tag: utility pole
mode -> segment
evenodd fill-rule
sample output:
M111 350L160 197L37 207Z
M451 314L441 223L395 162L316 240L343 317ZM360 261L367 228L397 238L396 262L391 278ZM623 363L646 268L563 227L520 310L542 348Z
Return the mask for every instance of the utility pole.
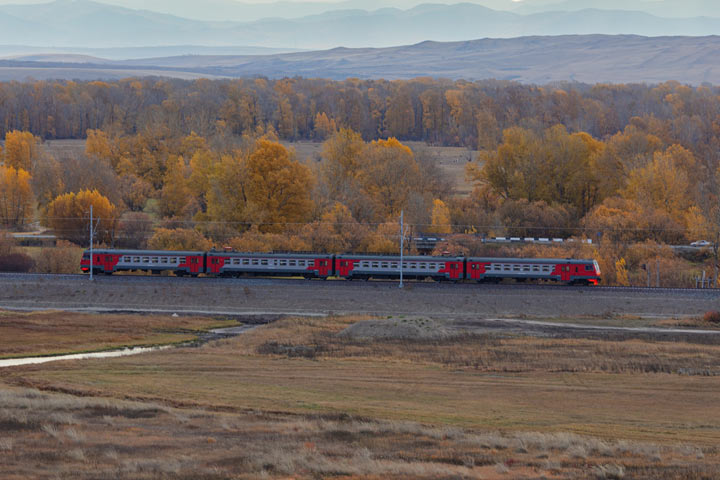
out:
M660 286L660 274L659 259L656 258L656 287L659 288Z
M94 241L93 236L94 232L93 219L93 206L91 203L90 208L90 281L93 281L93 269L94 271L93 264L93 245Z
M399 288L403 289L403 269L404 247L404 210L402 210L400 220L400 261L399 265L400 271L400 279Z
M94 279L94 238L96 231L97 227L100 222L100 218L97 219L97 225L94 220L93 210L93 206L91 203L90 208L90 269L90 280L93 281Z

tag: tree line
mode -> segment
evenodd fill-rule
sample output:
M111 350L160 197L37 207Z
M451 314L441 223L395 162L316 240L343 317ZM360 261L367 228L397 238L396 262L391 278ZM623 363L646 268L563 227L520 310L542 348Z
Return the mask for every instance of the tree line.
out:
M594 138L603 139L624 130L634 118L644 119L646 130L670 144L677 143L690 150L703 162L717 161L719 100L720 88L709 86L691 87L674 82L655 85L562 83L544 86L526 85L513 82L489 80L473 82L424 78L398 81L348 79L344 81L299 78L272 80L261 78L233 80L179 80L147 78L104 82L0 82L0 137L13 130L32 132L43 139L85 139L87 130L102 129L115 135L139 133L149 129L166 128L176 137L194 132L206 138L226 130L235 135L254 134L259 130L276 132L280 139L324 141L336 128L348 128L359 133L367 141L393 137L403 140L417 140L436 145L464 146L482 150L495 148L502 140L503 131L516 125L539 133L559 123L571 132L586 132Z
M342 82L309 79L209 81L143 79L112 82L0 83L0 110L5 140L0 155L0 224L16 228L38 219L65 238L80 244L86 240L89 204L102 219L100 241L114 246L165 248L201 248L229 245L241 250L396 251L400 210L417 233L534 236L586 236L615 248L604 263L615 269L626 256L623 245L634 243L675 244L701 238L720 241L719 183L720 127L720 91L709 86L693 88L671 82L659 85L557 85L540 87L493 81L470 82L423 79L396 82L349 80ZM405 140L419 140L438 145L463 145L480 151L466 170L475 187L469 198L453 195L453 186L430 153L406 147ZM56 155L43 147L43 138L86 138L84 155ZM280 140L307 139L322 142L322 154L316 159L301 159Z

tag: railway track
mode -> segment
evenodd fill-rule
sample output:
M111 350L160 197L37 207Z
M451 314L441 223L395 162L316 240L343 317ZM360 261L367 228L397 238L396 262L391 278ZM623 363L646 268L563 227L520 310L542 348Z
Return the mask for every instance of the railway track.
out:
M274 277L200 277L196 278L186 277L142 275L136 274L116 274L111 276L103 275L95 275L93 282L100 284L120 284L128 282L143 283L198 285L216 284L221 285L275 286L304 284L308 285L340 286L360 289L370 287L399 285L397 280L380 279L376 280L313 279ZM454 283L448 282L405 280L405 287L411 289L421 288L430 289L460 289L489 291L496 290L553 291L595 293L641 293L657 295L670 294L683 294L720 298L720 289L704 289L669 287L611 286L576 286L557 284L516 283L512 282L495 284L482 284L466 281ZM91 282L88 274L66 274L0 273L0 280L41 281Z

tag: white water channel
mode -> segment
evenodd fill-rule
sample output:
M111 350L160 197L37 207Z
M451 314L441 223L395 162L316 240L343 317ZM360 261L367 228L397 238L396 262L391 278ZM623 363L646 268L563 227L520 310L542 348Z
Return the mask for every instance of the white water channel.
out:
M134 355L173 348L172 346L165 346L161 347L149 347L127 348L120 350L91 353L74 354L40 357L34 357L0 360L0 368L47 363L52 362L66 360L77 360L120 357Z
M39 364L67 360L81 360L90 359L111 358L135 355L156 351L167 350L178 346L167 346L126 348L118 350L90 353L73 354L38 357L32 357L0 360L0 368ZM228 336L235 336L246 332L256 327L256 325L242 325L235 327L225 328L210 330L214 334Z

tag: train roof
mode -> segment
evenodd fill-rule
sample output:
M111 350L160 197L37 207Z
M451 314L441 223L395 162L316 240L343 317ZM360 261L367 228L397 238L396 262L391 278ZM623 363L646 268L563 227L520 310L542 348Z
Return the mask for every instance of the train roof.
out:
M547 258L504 258L472 257L467 257L467 261L489 263L551 263L558 264L556 263L571 264L582 264L593 263L594 259L563 259L553 258L555 259Z
M224 257L229 256L238 256L254 258L318 258L329 259L333 257L333 254L311 253L296 253L292 252L282 253L275 252L271 253L245 252L238 252L234 251L228 252L218 250L216 251L211 251L207 252L209 256L220 256Z
M399 261L401 257L398 255L373 255L361 254L359 255L347 254L336 255L336 259L355 259L366 260L389 261ZM459 256L410 256L406 255L402 257L403 261L419 261L423 262L432 261L461 261L465 257Z
M102 254L125 255L148 256L187 255L204 255L205 251L180 251L158 250L129 250L107 249L93 249L93 254ZM84 253L89 253L89 249L86 249Z

